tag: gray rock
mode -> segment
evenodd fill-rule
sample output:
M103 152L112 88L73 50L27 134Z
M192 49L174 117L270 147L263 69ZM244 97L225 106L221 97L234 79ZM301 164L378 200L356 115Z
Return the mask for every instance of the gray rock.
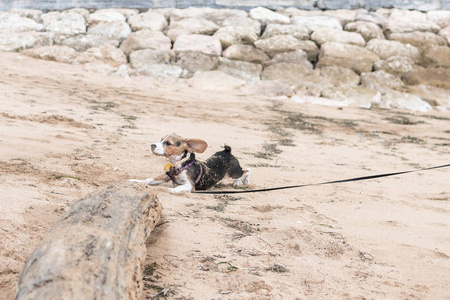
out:
M411 85L429 85L441 88L450 90L450 69L446 68L431 68L415 67L413 70L403 75L402 79L406 84Z
M268 24L265 29L263 34L261 38L264 39L280 35L289 35L294 37L300 40L308 40L309 38L309 31L306 26L300 25L292 25L272 24Z
M230 60L226 58L220 57L219 60L219 65L218 70L235 77L251 82L259 81L261 76L262 68L260 64L251 63L247 62L234 60Z
M81 14L73 12L59 13L61 12L51 12L41 15L41 16L45 30L53 33L56 35L61 35L67 37L73 36L79 34L84 34L86 31L86 23L85 18Z
M364 73L361 74L361 86L371 89L375 90L396 89L403 87L404 85L400 78L397 77L384 71L374 71L376 72Z
M258 40L259 36L253 29L244 27L238 27L226 26L228 27L223 27L219 29L214 33L214 37L219 39L224 49L232 45L239 44L248 44L253 45L256 40Z
M102 64L106 64L115 67L122 65L127 63L127 59L124 53L119 49L113 46L109 45L91 48L84 52L79 55L76 59L77 62L85 64L86 63Z
M21 53L27 56L35 58L53 61L64 63L71 63L77 58L78 54L75 50L69 47L65 46L46 46L42 47L24 50Z
M438 46L446 46L447 44L446 40L442 37L434 33L430 32L412 32L408 33L393 33L389 35L389 39L400 42L404 44L409 44L417 48L421 53L428 48Z
M138 71L146 69L152 65L157 64L169 64L173 60L175 56L172 50L159 50L145 49L143 50L138 50L131 53L129 57L131 66Z
M396 91L391 90L389 91L385 91L382 96L382 100L380 106L382 108L390 109L393 108L404 109L412 111L425 112L433 110L430 104L419 97L408 93L404 93Z
M305 51L301 50L294 50L296 51L286 52L280 53L275 55L271 60L264 63L264 67L266 67L273 64L280 63L287 63L303 65L306 68L313 68L311 62L307 59L307 55Z
M379 14L375 12L361 12L363 13L358 13L355 17L355 22L361 21L373 23L379 27L383 27L387 24L388 20L388 18L381 14Z
M248 29L248 30L252 30L259 36L261 32L261 23L251 18L247 17L229 17L221 22L220 25L222 27L232 26L233 27L244 27Z
M205 54L197 52L187 52L183 53L179 53L176 57L176 65L180 66L184 70L188 71L188 76L193 74L199 71L209 71L217 69L219 62L218 57Z
M370 72L375 62L379 60L378 56L372 52L362 47L354 45L337 43L333 42L322 44L319 60L316 67L320 68L326 66L337 66L351 69L358 74L365 72Z
M107 9L101 9L94 12L89 15L88 23L93 24L95 24L101 22L125 22L126 20L125 16L119 12Z
M306 67L302 65L297 64L283 63L277 63L279 64L274 64L267 67L262 71L261 79L266 80L278 80L284 83L291 84L295 85L300 83L305 75L311 74L314 72L312 67Z
M289 35L283 35L279 36L275 36L270 38L257 40L255 43L255 46L263 51L267 54L272 57L276 54L284 52L293 51L300 49L300 41L294 37Z
M402 56L393 56L384 60L380 60L375 63L374 67L377 72L382 70L386 72L394 75L400 77L404 74L413 70L415 66L414 60L408 57Z
M367 42L371 40L372 39L385 39L385 37L382 30L379 26L374 23L369 22L365 21L357 21L355 22L349 23L345 26L345 30L351 32L355 32L361 34L365 41Z
M252 82L242 86L240 90L244 93L248 94L257 95L261 95L267 97L276 97L285 96L289 97L293 96L294 92L291 86L287 84L283 83L279 81L266 80L262 80L257 82Z
M330 85L335 87L339 87L355 86L359 85L360 81L360 77L351 69L334 66L330 66L328 67L324 67L320 69L320 74L323 87L324 86Z
M165 30L168 25L166 18L161 14L149 11L145 13L136 14L129 17L127 21L133 31L144 30L149 29L154 30L161 31Z
M380 1L366 2L365 8L371 10L376 9L380 7L394 7L398 9L402 9L406 10L410 9L413 10L413 9L421 11L435 10L440 8L440 4L439 0L411 0L397 1L393 2L390 0L378 0ZM376 10L379 11L380 9Z
M18 15L22 17L28 18L33 20L38 23L42 23L41 15L44 13L40 10L34 9L12 9L8 12L10 13ZM0 18L1 20L1 16Z
M253 46L249 45L236 44L229 47L223 51L222 56L229 59L235 60L239 60L248 62L260 64L270 59L262 50L254 48Z
M289 24L290 22L290 18L284 15L275 12L266 8L260 6L255 8L251 9L249 13L250 17L258 21L263 24L277 23L278 24Z
M322 96L329 99L341 101L349 105L363 108L371 108L372 104L381 102L382 97L380 92L370 89L362 87L348 87L344 88L337 88L327 89L322 92Z
M246 81L237 78L220 71L215 70L213 71L199 72L195 73L193 77L188 80L188 84L193 87L198 89L215 90L215 91L219 90L223 90L236 89L244 85Z
M438 46L434 47L431 47L426 50L423 54L423 59L421 63L422 66L427 67L439 67L450 68L450 48L446 46ZM450 77L449 80L450 82Z
M33 32L35 31L27 32L23 32L17 33L6 31L0 31L0 51L19 51L30 48L36 47L49 46L53 45L53 40L54 34L47 32Z
M120 22L116 21L114 22L100 22L89 27L88 30L88 34L92 34L97 35L108 37L118 40L121 42L127 38L132 32L130 26L125 22Z
M371 51L378 55L382 59L387 59L394 56L403 56L408 57L415 61L420 61L420 54L419 50L415 47L408 44L403 44L399 42L395 41L384 40L376 39L372 39L367 43L366 48Z
M447 42L448 46L450 46L450 26L448 26L444 28L439 31L439 36L443 37Z
M183 35L179 36L173 46L173 50L177 53L186 52L198 52L210 55L220 56L222 51L221 41L216 37L201 35L189 34L191 35Z
M346 44L351 44L360 46L365 47L365 41L361 34L353 32L348 32L340 30L329 28L319 28L311 35L311 39L319 45L329 42L336 42Z
M161 32L156 30L147 29L131 33L123 42L119 48L127 55L134 51L143 49L164 50L170 50L172 46L171 40Z
M68 46L74 49L79 52L83 52L90 48L103 46L106 45L110 45L115 47L119 47L119 41L109 37L100 36L96 35L88 35L81 34L76 36L70 37L61 41L60 44L63 45Z
M167 64L153 64L142 68L140 68L138 72L139 74L149 76L155 79L163 82L170 81L176 81L176 79L180 78L183 72L182 68L178 66ZM143 50L141 51L145 51L147 50Z
M166 34L172 41L176 41L177 37L181 35L193 34L197 34L210 35L214 34L219 28L216 24L206 19L200 18L186 18L184 19L178 20L170 24L167 30Z
M296 25L306 26L304 27L308 28L309 32L313 32L318 29L324 27L331 28L339 30L343 29L341 24L337 19L325 16L320 16L302 17L298 16L292 18L292 23Z
M18 14L10 13L6 13L0 12L0 31L18 32L33 31L39 31L43 29L43 25L38 23L31 19L24 17L19 16Z

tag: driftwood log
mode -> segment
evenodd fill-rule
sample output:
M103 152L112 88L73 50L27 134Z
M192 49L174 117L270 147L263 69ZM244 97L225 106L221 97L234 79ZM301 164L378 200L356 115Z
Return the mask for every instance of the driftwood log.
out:
M49 231L28 259L21 274L16 299L143 299L142 264L146 256L146 249L145 242L160 219L162 208L156 196L147 194L145 188L127 184L112 184L106 188L74 203L70 209Z

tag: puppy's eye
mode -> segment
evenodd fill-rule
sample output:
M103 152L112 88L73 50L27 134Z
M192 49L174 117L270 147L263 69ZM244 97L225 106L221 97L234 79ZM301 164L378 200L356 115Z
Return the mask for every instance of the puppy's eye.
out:
M170 146L171 146L171 143L167 141L166 140L165 145Z

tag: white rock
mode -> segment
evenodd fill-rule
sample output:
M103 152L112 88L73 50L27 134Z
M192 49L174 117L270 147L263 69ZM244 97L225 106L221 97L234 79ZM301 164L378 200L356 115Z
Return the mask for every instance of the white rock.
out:
M117 70L113 67L109 65L100 63L86 63L83 67L84 70L89 72L93 72L105 75L110 75Z
M116 11L105 9L100 9L90 14L89 19L89 23L93 24L101 22L125 22L126 20L125 16L122 14Z
M172 46L171 40L165 35L161 32L156 30L146 29L131 33L120 45L120 49L127 55L134 51L143 49L164 50L170 50Z
M283 24L289 24L290 22L290 18L286 16L272 11L266 8L260 6L255 8L251 9L249 13L250 17L264 24L274 23Z
M83 52L90 48L103 46L106 45L110 45L115 47L119 47L119 41L112 38L97 35L93 35L87 34L88 35L80 34L63 40L59 43L62 45L66 45L74 49L79 52Z
M127 65L123 64L124 65L120 65L115 72L111 74L111 76L120 78L124 78L126 79L130 78L130 75L131 71L128 67Z
M297 16L292 18L292 24L304 26L311 32L313 32L318 29L324 27L331 28L339 30L342 30L343 28L341 24L337 19L325 16L321 16L301 17Z
M382 108L390 109L391 108L395 108L404 109L412 111L424 112L431 111L432 109L431 105L427 102L423 100L419 97L408 93L404 93L396 91L387 91L383 94L382 99L380 106Z
M408 57L402 56L392 56L385 60L380 60L375 63L374 67L376 71L381 70L385 71L386 72L400 77L404 74L409 72L413 70L415 65L414 60Z
M104 46L96 47L91 48L84 52L79 55L76 60L77 62L85 64L85 63L106 64L115 67L122 65L127 63L127 59L124 53L119 49L113 46L109 45Z
M49 12L41 16L43 23L47 31L52 32L57 35L62 35L67 37L85 33L86 31L86 22L84 17L80 13L72 12L61 13L59 12Z
M262 39L258 40L254 43L256 47L260 49L270 56L274 56L276 54L284 52L293 51L301 49L300 45L300 41L292 36L288 35L282 35L278 36L274 36L266 39Z
M361 86L375 90L395 89L403 87L404 85L400 78L381 70L382 71L378 71L367 73L361 73Z
M382 59L387 59L394 56L403 56L408 57L416 61L420 61L420 54L419 50L415 47L408 44L403 44L399 42L395 41L384 40L376 39L372 39L367 43L366 48L371 51L378 55Z
M3 30L11 32L16 32L35 31L39 31L43 29L43 25L38 23L31 19L24 17L19 16L18 14L4 13L0 12L0 31Z
M72 63L79 54L73 49L69 47L65 46L46 46L44 47L34 48L25 50L20 53L30 57L41 59L53 61L64 63Z
M361 46L365 46L365 41L361 34L352 32L348 32L331 28L319 28L311 35L311 39L318 44L321 45L327 42L336 42L346 44L351 44Z
M121 42L127 38L131 33L131 29L127 23L123 21L115 21L113 22L100 22L89 27L88 30L88 34L92 34L97 35L108 37L118 40Z
M258 36L253 29L244 27L236 27L229 26L220 28L214 33L214 37L217 37L220 41L224 49L232 45L241 44L248 44L253 45L256 40L258 40Z
M363 108L371 108L372 104L381 102L381 93L377 91L362 87L347 87L345 88L336 88L324 90L322 92L322 97L329 98L335 100L343 101L351 106L355 106Z
M176 81L176 79L180 78L183 72L182 68L178 66L167 64L154 64L144 68L139 69L139 74L149 76L157 80L164 82L168 80L175 81Z
M193 52L200 52L205 54L212 55L220 56L222 52L222 48L220 40L216 37L201 35L191 34L189 35L183 35L179 36L173 46L173 49L176 53L192 51Z
M169 50L161 50L146 49L140 50L135 51L130 54L130 63L132 67L138 71L148 68L152 65L157 64L170 64L170 62L174 60L175 55L174 55L173 51Z
M264 39L280 35L290 35L298 39L303 40L308 40L309 38L309 31L307 27L302 25L294 25L272 24L268 24L265 29L263 34L261 38Z
M218 70L228 74L235 77L251 82L259 81L261 76L262 68L260 64L251 63L242 61L230 60L226 58L220 57L219 60L219 65Z
M235 89L240 87L244 85L246 81L237 78L220 71L215 71L197 72L193 77L188 80L189 85L195 88L209 90L226 90Z
M211 35L215 33L219 28L216 24L206 19L200 18L187 18L172 22L167 30L167 35L172 41L176 41L177 37L181 35L194 34Z
M19 51L30 48L45 46L49 46L53 45L54 34L49 32L33 32L35 31L28 32L24 32L16 33L8 31L0 31L0 51Z
M154 30L161 31L165 30L168 25L166 18L162 15L156 12L148 11L149 12L134 15L130 17L127 21L133 31L143 30L148 29Z

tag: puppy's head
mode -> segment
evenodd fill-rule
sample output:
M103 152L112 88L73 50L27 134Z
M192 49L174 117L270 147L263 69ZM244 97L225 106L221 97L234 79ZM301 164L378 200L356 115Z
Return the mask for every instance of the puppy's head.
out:
M168 157L176 157L180 159L186 151L189 153L203 153L206 149L208 145L205 141L198 139L185 139L175 134L171 134L161 139L161 141L157 143L151 145L152 152L157 155Z

